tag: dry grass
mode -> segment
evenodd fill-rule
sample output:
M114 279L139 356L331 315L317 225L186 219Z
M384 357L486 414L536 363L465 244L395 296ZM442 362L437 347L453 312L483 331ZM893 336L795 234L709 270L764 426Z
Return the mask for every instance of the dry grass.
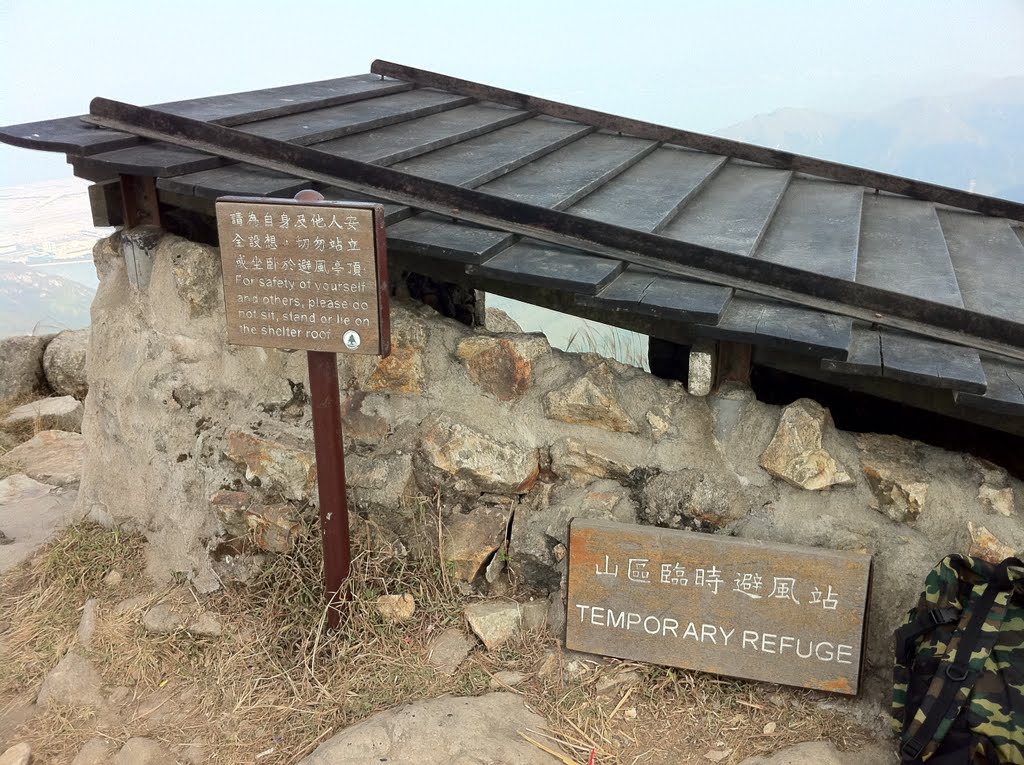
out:
M321 596L321 558L315 535L302 541L291 555L272 556L247 584L234 584L211 596L198 596L182 583L153 592L143 577L144 544L139 538L92 526L77 526L48 547L30 564L0 579L0 661L5 668L0 684L0 702L36 693L43 676L74 642L81 607L88 597L99 598L99 621L89 654L116 702L99 715L66 708L49 709L27 722L20 731L42 761L65 761L95 734L118 743L133 735L150 735L203 763L292 763L340 729L381 709L443 694L472 695L487 692L496 671L517 670L528 674L525 682L513 690L550 721L551 729L526 734L549 747L560 741L571 762L585 763L591 748L597 748L599 764L700 762L704 752L729 747L726 764L797 741L829 738L842 747L859 744L866 736L841 713L818 704L816 694L622 662L550 661L555 670L543 675L534 670L556 643L550 639L528 634L493 652L475 651L452 678L436 673L425 661L430 640L443 629L461 625L466 598L435 561L412 562L377 551L357 548L352 579L353 601L340 631L326 631ZM218 613L225 627L222 638L199 639L182 632L160 636L145 633L141 613L160 598ZM418 605L412 621L397 625L385 621L371 605L380 593L413 593ZM123 582L112 589L101 582L111 568L125 573ZM627 672L636 673L630 684L608 681ZM136 597L118 611L117 604L130 596Z
M637 333L606 325L589 322L584 320L581 327L573 332L566 343L566 351L580 353L591 352L650 372L646 346L646 338Z

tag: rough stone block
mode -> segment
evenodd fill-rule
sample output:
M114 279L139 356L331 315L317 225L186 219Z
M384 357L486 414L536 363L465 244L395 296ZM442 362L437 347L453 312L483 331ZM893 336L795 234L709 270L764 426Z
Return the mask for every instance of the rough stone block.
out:
M775 435L760 459L761 466L771 474L798 488L813 490L818 490L837 485L851 485L855 482L844 467L822 447L824 431L834 427L829 412L815 402L808 399L802 399L787 407L782 414Z
M30 426L40 429L80 432L84 410L83 403L71 396L62 396L41 399L12 409L3 421L4 427L11 428Z
M649 524L667 528L689 529L721 528L730 522L743 517L749 511L749 503L745 501L738 485L712 472L700 470L683 470L659 474L646 481L641 490L640 514L643 521Z
M543 336L520 336L513 338L503 338L483 336L466 338L457 347L456 354L464 363L471 380L484 391L503 401L510 401L521 397L529 388L533 380L533 366L536 359L550 351L550 345Z
M893 520L899 522L916 520L924 509L928 494L929 482L921 466L916 444L897 437L871 434L857 435L857 444L861 452L861 467L875 498L875 508Z
M582 424L614 432L638 432L639 428L619 402L609 367L603 363L596 366L585 375L561 389L548 393L544 399L545 414L548 418L572 424Z
M471 629L484 644L487 650L494 650L502 646L516 635L522 627L522 616L519 604L513 601L488 600L467 606L464 610L466 619Z
M86 658L74 650L70 650L53 670L47 674L40 689L36 703L41 706L47 707L52 703L75 706L83 706L99 708L103 706L103 697L101 691L102 682L98 673Z
M45 348L54 336L49 334L38 336L14 336L0 339L0 402L32 395L45 394L48 389L43 367L43 359Z
M14 448L2 457L4 462L37 481L55 486L70 486L77 485L81 479L84 445L84 439L80 434L53 430L47 430L36 434L32 439Z
M539 475L538 450L517 444L502 442L490 436L454 422L442 415L426 424L422 432L419 454L422 460L444 480L450 480L457 491L466 492L480 491L513 494L527 493Z
M228 433L228 447L225 455L231 460L245 467L246 480L259 479L261 485L281 491L286 498L298 500L308 497L316 478L315 455L311 443L294 435L281 432L266 436L262 436L247 432L232 431Z
M485 563L504 543L512 505L511 501L505 509L483 505L476 506L467 513L457 512L451 514L443 520L443 527L441 552L444 562L453 566L453 574L459 581L472 582L480 573Z
M47 383L53 392L61 396L72 396L80 400L84 399L88 393L87 360L91 331L87 328L80 330L69 330L59 333L47 346L43 358L43 367Z
M285 553L290 552L294 547L295 541L302 531L302 523L294 506L288 503L271 504L254 504L245 511L246 524L254 533L256 544L262 549L270 552Z

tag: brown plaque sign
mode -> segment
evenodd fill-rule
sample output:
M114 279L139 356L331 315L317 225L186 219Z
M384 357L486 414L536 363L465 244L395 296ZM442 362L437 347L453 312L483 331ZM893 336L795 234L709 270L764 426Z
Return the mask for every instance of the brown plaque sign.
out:
M871 557L865 554L793 546L634 525L580 519L573 522L570 535L567 628L566 646L575 650L852 695L858 690Z
M221 252L228 339L229 343L275 348L387 356L390 350L383 206L370 204L225 197L217 200L216 212Z

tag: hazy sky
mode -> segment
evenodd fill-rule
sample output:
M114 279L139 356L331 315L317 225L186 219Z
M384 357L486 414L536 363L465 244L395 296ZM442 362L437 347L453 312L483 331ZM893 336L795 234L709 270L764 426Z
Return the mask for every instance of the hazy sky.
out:
M0 125L85 113L93 95L144 104L365 73L374 58L382 58L608 111L708 132L787 105L833 111L866 111L907 96L956 92L976 77L1024 75L1024 0L756 1L642 2L499 0L467 2L332 2L313 0L296 3L194 1L150 2L3 0L0 4ZM4 147L0 147L0 186L70 175L62 156Z

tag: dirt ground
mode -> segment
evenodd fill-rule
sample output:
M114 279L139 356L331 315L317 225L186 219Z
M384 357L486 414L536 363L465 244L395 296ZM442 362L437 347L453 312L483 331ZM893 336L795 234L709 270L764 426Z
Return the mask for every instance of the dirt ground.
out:
M315 539L307 539L290 555L266 556L245 582L232 582L213 595L199 595L182 582L155 589L143 574L144 539L89 524L71 527L27 563L0 578L0 743L30 742L38 762L68 762L88 739L99 736L118 744L133 736L149 736L166 744L184 761L223 763L292 763L337 731L377 711L412 701L444 695L477 695L502 686L493 676L502 670L519 671L526 677L512 689L549 720L549 730L535 732L538 743L561 745L568 762L585 763L595 748L599 764L737 762L750 754L770 752L796 742L828 739L842 749L858 749L872 738L872 731L857 723L855 703L818 693L560 652L554 637L528 633L490 653L478 645L452 677L438 672L426 660L430 639L448 627L464 628L463 608L477 596L465 594L436 561L408 561L358 544L349 613L338 631L327 630L321 601L320 554ZM47 672L77 643L85 603L94 597L96 621L87 645L75 649L88 658L102 679L104 702L99 709L52 705L45 709L32 704ZM158 602L172 603L190 618L209 612L224 627L218 637L197 637L182 627L167 634L151 634L142 623L145 612ZM378 595L410 593L417 607L410 621L394 624L372 606Z

